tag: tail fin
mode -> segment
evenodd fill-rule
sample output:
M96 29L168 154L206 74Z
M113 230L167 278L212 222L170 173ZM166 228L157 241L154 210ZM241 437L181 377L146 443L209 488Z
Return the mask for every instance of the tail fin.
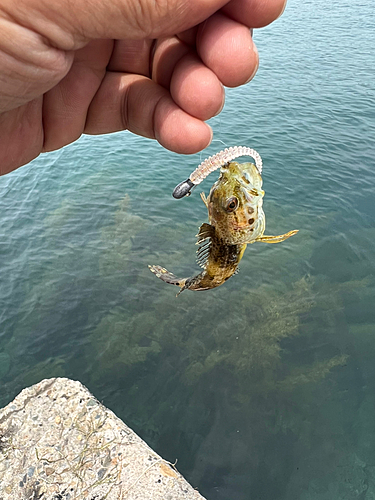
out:
M166 283L179 286L181 289L179 293L180 293L185 289L185 285L187 280L187 278L177 278L174 274L170 272L166 269L160 266L156 265L150 266L151 265L148 266L151 272L152 272L159 278Z

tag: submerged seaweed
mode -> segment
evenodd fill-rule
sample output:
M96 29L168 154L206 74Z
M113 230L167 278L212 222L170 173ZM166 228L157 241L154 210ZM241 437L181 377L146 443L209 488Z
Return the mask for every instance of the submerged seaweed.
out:
M119 204L111 221L99 229L100 243L82 250L91 254L91 260L82 277L82 252L78 254L81 242L78 238L68 251L50 254L25 291L20 315L7 342L3 343L6 362L2 368L4 394L14 395L21 388L51 376L67 376L79 378L101 399L168 459L180 458L179 467L194 484L225 484L235 468L239 484L259 488L263 477L271 477L272 485L283 484L285 476L291 478L291 499L298 488L299 476L290 460L282 460L285 446L293 447L293 461L308 455L310 472L304 471L304 478L324 475L316 463L321 452L320 443L333 441L329 423L335 414L335 437L342 445L331 453L331 471L340 464L352 448L345 441L346 429L352 416L344 414L338 388L349 367L351 377L356 371L356 360L348 356L352 335L356 336L357 356L362 358L369 377L374 373L372 336L368 334L371 318L364 318L366 323L346 326L344 315L373 299L373 281L369 278L331 281L306 264L314 260L318 248L313 235L306 231L300 244L291 251L288 245L276 253L271 248L261 252L254 249L243 266L243 286L233 285L203 296L192 294L177 302L165 288L160 289L149 274L146 265L156 248L163 254L168 253L169 264L190 264L189 248L184 246L186 234L194 234L182 222L163 232L148 219L136 214L127 195ZM64 218L74 219L76 211L66 202L44 222L51 238L55 238L57 250L63 244ZM359 420L370 435L375 435L373 427L367 416L374 402L358 395L357 405L362 408ZM365 433L358 426L359 457L370 462L373 454ZM59 328L62 307L75 320L68 338L61 337ZM69 291L80 268L82 294L79 303L71 301ZM40 355L30 332L37 332L50 356ZM322 232L331 224L334 214L329 214L318 221ZM281 218L290 209L282 208L275 214Z

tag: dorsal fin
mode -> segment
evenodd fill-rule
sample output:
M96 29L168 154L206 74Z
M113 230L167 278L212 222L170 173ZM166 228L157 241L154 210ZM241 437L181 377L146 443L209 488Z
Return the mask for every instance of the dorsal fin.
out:
M210 251L211 247L212 239L215 233L215 228L211 225L207 223L203 223L201 226L197 235L197 244L200 245L197 251L197 262L200 267L205 268Z

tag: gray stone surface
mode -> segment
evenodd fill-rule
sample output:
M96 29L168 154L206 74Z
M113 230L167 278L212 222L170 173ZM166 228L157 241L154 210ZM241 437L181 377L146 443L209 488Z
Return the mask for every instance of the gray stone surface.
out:
M75 499L90 500L134 499L161 500L204 500L171 465L159 456L139 437L109 410L97 401L81 383L64 378L47 379L24 390L8 405L0 411L0 500L71 500Z

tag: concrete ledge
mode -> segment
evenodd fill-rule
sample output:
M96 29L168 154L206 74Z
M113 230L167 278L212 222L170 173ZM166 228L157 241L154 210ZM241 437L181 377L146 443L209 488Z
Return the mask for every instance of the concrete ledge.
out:
M47 379L24 390L8 405L0 411L0 500L71 500L75 499L96 500L136 500L179 500L204 500L171 465L159 456L139 437L117 417L94 398L81 383L64 378Z

